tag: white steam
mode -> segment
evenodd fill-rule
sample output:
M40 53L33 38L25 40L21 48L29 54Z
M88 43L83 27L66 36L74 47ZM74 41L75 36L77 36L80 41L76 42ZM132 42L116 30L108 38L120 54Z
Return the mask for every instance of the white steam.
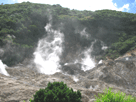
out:
M76 82L80 80L77 78L78 77L73 76L73 80Z
M84 52L85 58L83 58L81 63L84 65L85 65L87 66L82 66L82 70L84 70L84 71L92 69L94 66L95 68L95 61L94 63L93 59L90 54L91 54L92 50L93 50L93 46L96 41L96 39L92 44L90 48L89 48Z
M0 73L6 75L6 76L10 76L5 69L6 66L7 68L7 65L3 64L3 63L0 59Z
M100 49L105 50L108 48L105 44L103 44L105 43L101 41L101 44L102 48Z
M57 72L63 72L59 69L60 67L60 63L59 65L60 60L59 56L60 57L62 53L62 48L63 48L62 44L64 41L64 35L62 32L61 34L59 30L53 30L51 26L51 24L47 24L47 26L45 28L47 32L47 37L40 40L39 39L38 45L35 52L34 53L35 57L34 61L40 73L49 74L47 75L53 74ZM85 71L91 69L94 67L95 67L95 62L92 60L94 60L91 56L91 51L93 50L93 46L96 41L95 41L91 44L90 48L87 49L81 52L82 55L84 55L84 58L80 57L79 59L77 58L74 63L81 63L82 65L81 69ZM85 33L85 28L81 33L82 36L84 36L88 37L86 31ZM73 80L77 81L78 79L77 80L74 76L73 79ZM66 62L65 65L71 64ZM82 60L79 60L80 59Z
M81 57L81 60L78 60L78 59L73 63L81 63L82 65L81 69L84 71L90 70L90 69L94 68L96 63L94 62L94 58L92 58L91 53L93 50L93 46L96 41L96 40L91 44L90 48L84 50L84 52L83 50L79 56L82 55L84 55L84 58Z
M58 69L59 65L59 60L60 62L59 56L60 56L62 52L62 48L63 36L64 36L62 32L61 34L60 31L58 31L51 29L51 24L47 24L47 26L45 28L48 34L48 36L47 37L42 39L38 42L38 46L36 50L36 52L34 52L35 57L34 62L35 62L37 67L41 73L49 74L47 75L53 74L57 72L58 72L62 71Z
M97 63L100 64L104 61L101 60Z
M96 41L96 40L91 44L90 48L86 49L85 50L80 53L82 54L79 54L79 56L84 55L84 58L80 57L79 59L82 59L80 60L79 61L77 57L77 60L73 63L81 63L82 65L81 69L85 71L89 70L95 67L95 65L94 58L92 58L91 53L93 50L93 46ZM86 28L83 29L83 30L79 32L80 31L76 31L81 34L80 35L81 37L85 37L87 39L91 38L91 35L86 32Z
M85 27L80 33L81 37L83 37L83 36L87 38L88 40L89 35L87 34L85 30L87 29Z

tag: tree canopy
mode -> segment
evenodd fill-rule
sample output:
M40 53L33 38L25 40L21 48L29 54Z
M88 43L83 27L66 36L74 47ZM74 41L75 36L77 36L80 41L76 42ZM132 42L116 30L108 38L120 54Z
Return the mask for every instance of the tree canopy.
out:
M32 52L39 39L48 34L47 33L44 28L51 20L52 26L53 24L52 28L57 30L59 28L65 35L65 42L69 42L69 46L73 46L74 42L80 44L83 48L86 47L90 46L94 40L96 38L98 42L95 44L94 51L91 53L95 56L100 55L100 54L104 56L110 56L111 58L115 58L125 53L130 50L134 49L136 46L136 14L112 10L104 9L106 10L98 10L94 12L85 10L83 11L73 10L75 9L71 10L69 8L65 8L58 4L56 5L41 4L26 2L21 2L23 3L10 4L0 5L0 37L1 47L5 45L2 43L6 37L7 34L14 35L16 38L11 42L13 42L12 46L17 46L19 49L16 51L20 52L19 48L20 49L25 49L25 52L19 54L25 56L31 53L33 53ZM97 52L98 48L95 46L101 47L101 43L99 41L103 42L108 46L108 50L102 51L102 50ZM79 34L85 27L85 31L92 37L88 38L87 38L79 36ZM19 58L17 54L12 54L8 60L10 60L11 61L8 61L2 57L5 63L13 62L10 59L15 58ZM20 61L21 61L25 58L21 56ZM59 25L63 22L63 28ZM11 65L15 62L12 63L8 65Z

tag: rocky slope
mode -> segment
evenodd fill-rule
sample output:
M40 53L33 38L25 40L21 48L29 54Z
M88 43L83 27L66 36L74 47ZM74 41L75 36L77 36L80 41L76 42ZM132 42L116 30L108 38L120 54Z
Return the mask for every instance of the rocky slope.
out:
M38 91L40 88L44 88L47 87L48 82L61 81L62 81L67 84L68 87L74 89L74 91L80 90L82 94L82 102L94 102L95 98L94 94L95 95L98 96L98 93L103 94L105 89L106 88L113 87L113 92L116 91L121 91L125 93L127 94L125 95L131 95L136 97L136 58L134 57L123 57L121 58L113 61L107 60L108 61L103 61L103 63L99 64L94 68L85 72L81 70L79 64L64 65L60 68L65 74L60 73L62 72L58 72L52 75L47 75L39 73L31 67L18 65L18 67L7 67L6 69L10 76L6 76L2 74L0 74L0 102L23 102L24 99L27 102L28 102L31 97L33 100L33 96L37 90ZM78 79L77 83L72 76L73 75L75 75ZM71 75L71 76L68 76L68 74Z

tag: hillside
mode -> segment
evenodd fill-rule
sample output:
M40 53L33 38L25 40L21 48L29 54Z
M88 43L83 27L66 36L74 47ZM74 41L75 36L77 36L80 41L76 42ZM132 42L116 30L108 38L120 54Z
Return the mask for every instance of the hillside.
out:
M94 41L93 50L90 54L97 60L103 59L107 56L114 59L126 53L127 51L135 49L136 45L136 14L127 13L113 10L99 10L94 12L90 11L85 11L71 10L67 8L64 8L59 5L36 4L28 2L22 2L24 3L10 4L0 5L0 48L1 46L0 54L0 58L3 62L9 66L22 62L26 58L31 58L39 40L40 39L47 36L47 32L44 27L50 22L52 26L52 29L61 31L65 35L64 37L65 41L62 43L65 47L62 56L66 59L66 55L70 52L74 53L74 52L78 51L78 48L85 49L91 46ZM102 47L107 45L108 49L104 50L103 51ZM83 35L83 36L80 35L82 32L88 36Z

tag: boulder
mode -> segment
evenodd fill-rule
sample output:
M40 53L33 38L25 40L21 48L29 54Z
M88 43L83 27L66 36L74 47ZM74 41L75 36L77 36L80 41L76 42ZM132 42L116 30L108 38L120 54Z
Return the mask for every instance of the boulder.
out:
M70 64L66 64L62 66L61 66L60 70L61 68L62 72L70 75L76 75L81 74L79 75L85 76L87 74L81 69L82 65L83 64L78 63L74 63L76 64L72 63Z

